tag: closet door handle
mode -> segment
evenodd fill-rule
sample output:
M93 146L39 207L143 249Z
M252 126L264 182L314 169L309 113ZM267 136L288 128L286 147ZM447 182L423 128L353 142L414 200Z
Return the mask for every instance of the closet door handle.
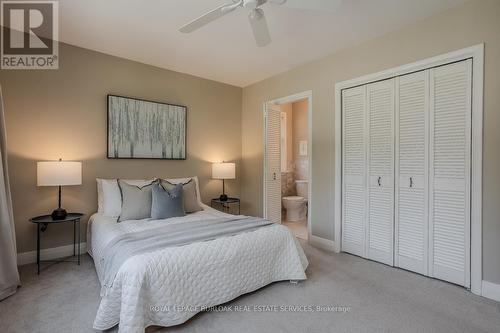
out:
M379 175L377 182L378 182L378 185L380 188L381 184L381 178Z
M411 189L413 186L413 179L411 176L410 178L409 181L410 179L410 184L409 185Z

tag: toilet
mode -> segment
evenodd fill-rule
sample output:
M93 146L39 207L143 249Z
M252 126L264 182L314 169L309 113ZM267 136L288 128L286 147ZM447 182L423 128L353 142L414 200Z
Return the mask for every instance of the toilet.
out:
M297 196L287 196L282 198L283 207L285 208L286 212L286 220L293 222L304 220L306 217L307 208L308 192L308 180L296 180L295 183L296 184Z

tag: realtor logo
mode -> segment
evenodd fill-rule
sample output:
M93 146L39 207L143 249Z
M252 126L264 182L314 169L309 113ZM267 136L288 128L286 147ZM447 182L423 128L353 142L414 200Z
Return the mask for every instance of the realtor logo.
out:
M58 69L58 1L17 1L5 0L1 2L1 41L0 68L5 69Z

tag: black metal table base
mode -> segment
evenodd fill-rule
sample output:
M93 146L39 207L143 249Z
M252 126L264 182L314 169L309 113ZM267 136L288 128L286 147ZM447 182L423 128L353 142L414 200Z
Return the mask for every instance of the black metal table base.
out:
M53 263L68 262L72 262L76 263L80 266L80 256L81 252L80 245L80 219L75 219L73 222L73 257L75 257L75 260L40 260L41 244L41 232L47 231L48 223L37 223L37 274L40 274L40 269L41 263Z

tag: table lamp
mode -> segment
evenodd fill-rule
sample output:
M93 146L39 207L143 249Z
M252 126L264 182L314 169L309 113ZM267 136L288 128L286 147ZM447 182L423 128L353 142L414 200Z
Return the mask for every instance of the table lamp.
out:
M61 159L58 161L49 161L37 162L37 186L58 186L58 208L53 211L51 215L54 220L62 220L66 218L67 214L66 210L61 207L61 186L82 185L82 162L62 161Z
M230 163L223 162L219 163L213 163L212 166L212 178L215 179L220 179L223 181L223 194L220 195L219 200L223 201L227 201L228 197L225 193L225 183L224 181L227 179L235 179L235 163Z

